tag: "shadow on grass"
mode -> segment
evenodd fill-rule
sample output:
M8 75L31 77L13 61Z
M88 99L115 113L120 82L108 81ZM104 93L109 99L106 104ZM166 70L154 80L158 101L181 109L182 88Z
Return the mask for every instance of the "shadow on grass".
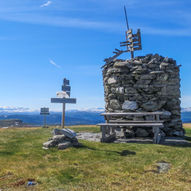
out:
M181 148L187 147L191 147L191 137L185 136L184 138L180 137L166 137L165 142L160 144L157 145L163 145L173 147L183 147ZM126 139L125 142L127 144L135 143L136 144L154 144L153 141L153 139L149 138L151 139L145 138L146 139L142 138L128 138L130 139Z
M118 151L106 150L102 150L95 148L84 145L80 145L82 146L79 146L79 148L89 149L90 150L102 152L114 153L120 155L121 156L136 155L136 152L127 150L124 150L120 152Z
M15 154L15 152L4 151L0 151L0 157L4 157L11 156Z
M191 137L185 136L184 138L186 139L184 140L191 141Z

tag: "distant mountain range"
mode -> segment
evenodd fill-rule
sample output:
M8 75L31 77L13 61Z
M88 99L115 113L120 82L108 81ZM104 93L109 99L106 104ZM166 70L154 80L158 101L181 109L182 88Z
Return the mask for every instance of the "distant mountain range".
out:
M103 122L104 120L102 116L99 115L104 111L104 110L100 108L93 110L76 110L66 111L66 125L83 125L87 124L91 125ZM6 112L2 111L4 112L0 112L0 120L17 119L24 121L22 122L30 125L43 125L43 116L42 116L37 112ZM61 117L62 113L60 112L51 112L50 115L47 116L47 124L52 125L59 125L61 122Z
M74 110L66 111L66 125L82 125L87 124L92 125L104 122L104 119L100 114L104 112L104 108L95 108L97 109L92 109ZM13 109L7 110L0 109L0 120L17 119L22 120L24 124L35 125L43 125L43 116L40 115L38 111L23 111L25 110L19 111L21 110L14 111ZM61 122L61 112L51 112L49 116L47 116L47 124L52 125L59 125ZM191 108L182 108L182 119L184 123L191 123Z

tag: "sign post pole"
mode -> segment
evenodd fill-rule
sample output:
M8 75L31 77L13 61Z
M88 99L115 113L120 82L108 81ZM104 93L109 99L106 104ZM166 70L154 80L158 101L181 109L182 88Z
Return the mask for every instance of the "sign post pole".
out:
M47 125L47 117L46 119L47 115L51 114L49 112L49 108L44 108L46 107L42 108L41 107L40 115L43 115L44 119L43 124L44 122L43 127L45 128L49 127Z
M63 103L63 107L62 116L62 128L64 128L65 124L65 103Z
M65 77L62 87L62 91L57 93L57 98L51 98L51 103L62 103L62 118L61 127L64 128L65 124L65 117L66 103L75 104L76 104L76 99L74 98L70 98L71 87L69 85L69 79L68 81Z

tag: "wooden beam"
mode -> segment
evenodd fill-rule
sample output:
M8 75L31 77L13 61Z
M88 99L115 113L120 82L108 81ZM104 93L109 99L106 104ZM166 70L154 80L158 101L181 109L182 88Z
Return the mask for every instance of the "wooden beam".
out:
M100 115L107 116L124 116L133 115L138 116L153 115L165 115L165 112L126 112L122 113L103 113Z
M118 126L124 126L122 127L129 126L133 126L144 127L148 127L146 126L151 127L155 126L159 127L163 127L164 126L163 123L154 122L152 123L139 123L133 122L135 123L132 122L130 123L102 123L97 125L104 127L105 125L106 127L111 126L112 127L113 126L117 127Z
M76 99L74 98L51 98L51 103L66 103L75 104L76 103Z

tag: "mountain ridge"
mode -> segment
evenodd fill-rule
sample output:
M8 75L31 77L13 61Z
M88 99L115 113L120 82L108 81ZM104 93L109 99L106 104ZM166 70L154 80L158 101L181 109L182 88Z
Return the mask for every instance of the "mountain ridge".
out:
M104 122L104 118L100 114L104 112L104 108L91 108L93 109L71 110L66 111L66 125L84 125L86 124L93 125ZM43 125L43 116L41 116L39 111L21 112L10 112L0 111L0 120L14 119L18 119L23 121L25 124L34 125ZM52 125L59 125L61 124L61 120L62 114L61 112L53 111L52 111L48 117L47 115L47 124ZM182 121L185 123L191 123L191 112L188 108L184 108L182 111Z

